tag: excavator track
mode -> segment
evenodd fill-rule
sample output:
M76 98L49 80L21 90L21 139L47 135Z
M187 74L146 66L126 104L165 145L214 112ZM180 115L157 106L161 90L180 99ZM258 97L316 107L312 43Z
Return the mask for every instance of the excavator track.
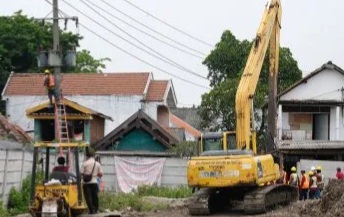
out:
M209 215L210 213L209 207L208 204L209 198L212 192L212 189L208 188L203 188L193 194L190 198L188 202L188 206L189 214L192 215Z
M258 188L255 190L247 193L244 198L244 210L245 214L255 214L264 213L276 207L274 206L287 204L291 202L296 201L298 197L298 193L297 188L288 185L278 184L276 185L272 185Z
M289 203L297 200L298 196L298 192L296 188L287 185L278 184L272 185L253 188L224 188L220 189L212 188L203 188L196 192L190 197L188 205L189 215L208 215L219 212L226 212L239 207L243 210L245 214L257 214L264 213L272 209L278 205L288 204Z

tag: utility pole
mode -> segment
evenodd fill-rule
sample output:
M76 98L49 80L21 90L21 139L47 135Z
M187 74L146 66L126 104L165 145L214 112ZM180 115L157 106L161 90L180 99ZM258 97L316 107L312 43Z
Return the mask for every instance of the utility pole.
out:
M58 0L53 0L53 51L52 51L55 55L56 60L56 64L54 64L54 70L55 86L56 96L55 100L56 100L58 104L61 97L60 96L60 76L62 60L61 59L61 53L59 35L59 18L58 11L59 13L58 6Z

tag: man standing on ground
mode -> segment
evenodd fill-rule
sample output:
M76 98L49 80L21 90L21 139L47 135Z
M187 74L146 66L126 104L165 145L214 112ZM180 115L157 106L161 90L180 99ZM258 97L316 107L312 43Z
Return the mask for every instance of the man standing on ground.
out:
M324 186L324 175L322 175L322 168L323 167L319 166L317 168L317 175L316 173L317 181L317 188L316 199L320 199L322 190L323 190Z
M307 200L308 193L309 187L309 182L307 177L305 173L305 170L301 170L301 173L302 177L301 175L300 188L300 200Z
M92 179L89 181L83 183L83 189L86 202L89 209L89 213L92 214L98 213L99 209L98 187L97 181L97 177L102 177L103 173L101 166L94 158L94 150L88 149L88 151L86 151L86 155L87 159L83 163L80 170L81 175L84 176L88 174L92 174Z
M336 178L339 180L343 180L344 179L344 175L343 172L342 172L340 167L337 168Z
M300 186L299 185L299 181L298 176L296 172L296 168L294 165L291 169L291 173L292 172L290 176L289 183L289 185L296 187Z

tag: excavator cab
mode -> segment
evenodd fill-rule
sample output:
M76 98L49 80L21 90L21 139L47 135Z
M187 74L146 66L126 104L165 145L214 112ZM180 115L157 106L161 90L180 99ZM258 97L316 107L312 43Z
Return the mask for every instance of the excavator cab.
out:
M36 143L34 147L33 158L30 195L30 204L29 208L30 214L34 217L54 216L55 217L73 217L81 214L87 212L87 206L83 196L80 171L79 158L79 154L82 148L86 147L86 144L82 143L64 143L60 144L56 143ZM56 152L56 148L63 146L63 150L68 150L68 152L61 152L69 157L69 172L57 171L52 172L50 167L54 162L52 161L53 157L52 153ZM43 181L35 180L39 172L43 172ZM37 168L37 161L43 168ZM56 153L57 155L62 153Z
M197 146L197 150L196 152L198 156L203 155L203 156L208 155L216 155L249 154L255 154L254 152L249 149L244 149L239 147L236 140L236 132L234 131L227 131L223 132L212 132L202 133L200 137L198 139ZM251 131L252 137L255 136L255 132ZM251 143L252 148L253 147L257 146L256 145ZM255 141L253 138L251 141ZM255 150L255 148L252 149Z

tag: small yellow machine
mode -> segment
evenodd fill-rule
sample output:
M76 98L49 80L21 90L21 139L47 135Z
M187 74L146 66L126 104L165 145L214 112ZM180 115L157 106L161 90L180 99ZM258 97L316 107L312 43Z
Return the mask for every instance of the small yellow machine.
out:
M278 68L279 42L281 18L281 7L280 0L271 0L270 5L265 10L257 35L253 44L242 76L236 94L236 132L210 133L203 134L198 143L198 156L191 158L188 163L187 177L188 185L194 189L198 189L191 198L189 202L189 213L192 215L205 215L220 211L227 211L231 209L242 209L246 213L250 214L261 213L280 204L284 204L297 199L298 191L296 188L282 183L276 184L280 179L280 171L279 164L275 162L274 157L270 154L257 155L256 136L253 115L253 98L266 52L270 43L270 79L277 77Z
M79 162L79 153L81 149L85 147L85 144L73 143L36 143L34 147L32 174L30 198L30 214L34 217L43 217L47 216L52 217L73 217L87 212L87 207L83 196L81 178L79 170L80 167ZM57 148L69 149L73 152L75 161L74 168L70 168L71 171L75 171L75 174L64 172L49 172L51 171L49 167L51 163L50 156L51 152ZM44 161L44 175L43 182L36 185L37 165L36 163L40 152L44 152L45 156L45 160L41 160L42 164Z

